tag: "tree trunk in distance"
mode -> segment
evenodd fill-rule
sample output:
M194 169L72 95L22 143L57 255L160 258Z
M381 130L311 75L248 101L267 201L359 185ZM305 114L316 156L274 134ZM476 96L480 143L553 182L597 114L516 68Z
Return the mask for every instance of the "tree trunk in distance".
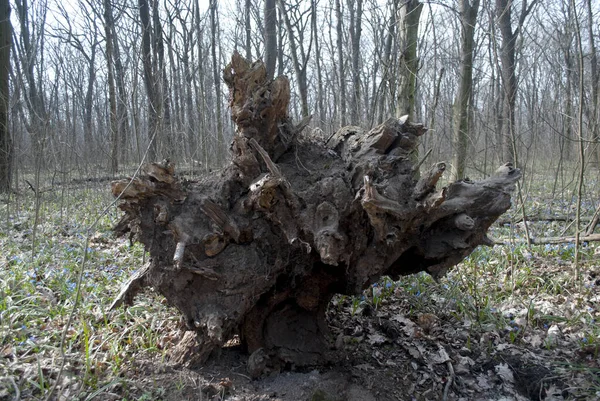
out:
M160 158L171 158L173 153L173 132L172 128L170 98L171 92L167 75L164 51L164 44L162 24L159 14L159 2L155 0L153 4L152 14L153 24L152 46L155 57L155 84L157 100L159 107L158 130L161 155Z
M288 115L290 88L286 78L267 79L264 63L251 63L235 52L223 75L230 92L232 118L237 126L230 164L217 174L191 181L177 179L172 162L148 164L134 181L124 180L112 182L112 194L123 197L120 207L125 213L115 229L117 233L133 232L151 254L149 264L132 278L112 305L129 304L138 291L151 285L182 313L190 331L181 347L176 347L175 360L192 364L205 362L211 352L238 334L246 350L263 354L273 369L286 365L307 366L330 359L325 311L333 294L358 294L382 275L393 277L425 271L438 278L473 251L478 245L494 243L485 235L488 228L510 205L510 195L521 172L509 165L501 166L494 176L480 182L459 181L437 190L436 185L446 166L442 163L435 164L418 180L414 178L414 166L408 157L426 130L422 125L392 118L367 132L358 126L342 127L326 144L301 133L308 121L293 124Z
M121 162L126 162L128 155L128 142L131 131L129 123L128 101L126 88L125 85L125 70L121 60L119 43L115 34L113 12L111 7L108 13L110 19L113 42L112 46L113 50L113 61L115 69L115 77L117 88L118 97L117 98L117 124L119 143L119 158Z
M353 90L351 100L351 124L355 125L359 123L360 99L361 90L360 89L360 59L361 53L360 44L362 28L362 0L349 0L350 18L350 30L352 50L352 72ZM354 4L356 4L356 9L353 8Z
M12 168L13 147L8 123L9 99L9 83L10 61L10 53L12 42L11 38L12 28L10 21L10 4L9 0L0 0L0 193L8 192L11 187Z
M203 31L201 25L200 8L198 0L194 0L194 28L196 35L196 43L198 63L198 73L192 75L198 78L198 84L195 88L196 100L196 111L199 121L199 127L197 127L204 137L205 138L195 138L201 145L201 154L199 158L203 161L205 168L208 168L209 151L208 150L208 142L206 130L207 123L206 108L205 74L205 70L203 64L204 59L203 54Z
M211 52L213 68L213 75L216 97L215 103L216 115L217 141L216 146L217 150L216 154L217 158L217 164L219 165L223 162L225 150L222 115L221 110L221 84L216 49L218 45L217 36L218 25L217 22L217 0L211 0L210 5L211 36L212 40Z
M516 35L512 30L511 13L512 1L504 0L496 0L496 11L502 39L500 47L500 53L502 84L503 103L502 108L502 132L504 161L509 162L514 162L515 157L514 150L514 127L515 121L514 112L515 108L517 87L515 57Z
M377 122L380 123L384 121L385 107L389 100L390 88L392 80L392 45L395 34L396 20L397 13L393 5L388 26L388 30L385 41L383 60L383 68L384 68L382 80L382 92L379 97L379 112Z
M109 120L111 147L111 173L116 176L119 166L119 137L118 132L117 109L116 88L114 76L114 65L113 58L114 54L111 18L109 11L111 9L110 0L104 0L104 20L106 48L107 77L109 93Z
M460 80L458 92L454 107L453 143L454 147L454 155L451 172L451 180L455 181L465 177L466 161L468 150L469 137L470 103L472 95L472 81L474 50L474 36L475 28L479 6L479 0L460 0L461 39L461 53Z
M276 0L264 0L264 30L265 52L265 57L264 57L266 66L268 79L272 79L274 77L277 54L277 33L276 4Z
M36 37L36 43L32 43L33 37L30 31L31 22L29 20L29 3L21 1L15 3L19 21L20 37L22 50L18 61L21 67L20 79L25 78L26 88L28 100L26 103L30 118L24 123L29 126L25 128L31 133L31 137L36 174L36 181L39 176L39 172L44 163L43 153L45 148L47 128L48 121L44 93L40 88L40 83L36 76L34 67L39 60L37 55L44 52L41 50L44 46L43 36L40 38ZM35 28L42 30L44 29L45 20L41 20L41 25Z
M315 45L315 60L317 79L317 98L319 113L318 112L319 119L316 126L322 129L325 123L325 112L323 98L324 98L323 83L321 63L321 51L319 35L317 27L317 15L316 0L311 0L311 26L313 38Z
M398 70L397 106L396 117L400 118L407 115L409 119L415 118L414 114L416 102L416 89L418 69L417 47L418 41L418 32L420 17L423 5L419 0L405 0L407 1L394 0L401 3L398 7L399 13L397 20L399 24L398 33L398 43L400 56ZM413 164L417 165L419 157L418 146L413 151L409 156ZM414 174L418 177L421 172L417 168Z
M245 55L246 59L250 60L252 59L251 44L251 24L250 13L252 0L245 0L244 11L245 23Z
M307 71L307 58L310 56L304 52L303 42L301 33L298 41L294 36L294 30L288 14L285 9L285 4L283 0L278 0L278 2L288 35L288 39L290 47L290 51L298 84L298 90L301 102L301 113L303 118L309 118L308 94ZM297 26L299 24L293 24Z
M338 54L338 60L337 60L339 72L340 98L339 110L341 126L346 126L346 86L343 50L343 23L340 0L335 0L336 16L337 22L336 29L337 37L336 41Z
M599 110L600 97L599 84L600 76L598 72L598 61L596 45L594 33L594 15L592 9L592 0L587 0L586 5L588 17L588 36L590 51L591 93L591 108L590 112L591 130L591 139L593 143L591 148L592 154L592 160L595 161L597 167L600 168L600 108Z
M138 0L139 11L140 15L140 20L142 27L142 60L144 76L144 82L147 94L148 104L148 138L150 142L148 154L148 159L154 161L158 155L158 148L157 144L160 133L158 131L158 120L159 118L158 111L160 107L158 99L155 76L156 72L153 66L151 42L151 34L150 13L148 0Z
M116 115L117 123L118 153L118 159L122 162L127 158L127 141L129 137L129 120L127 108L127 96L125 86L124 69L121 61L119 44L115 34L113 10L112 9L112 2L109 0L103 0L104 9L105 29L107 41L110 35L111 59L114 70L114 77L118 94L117 98Z
M397 118L406 115L410 118L414 118L414 113L416 94L416 83L418 64L417 51L419 22L423 4L418 0L407 0L398 5L399 13L398 24L399 22L398 36L398 40L400 56L398 97L397 114Z

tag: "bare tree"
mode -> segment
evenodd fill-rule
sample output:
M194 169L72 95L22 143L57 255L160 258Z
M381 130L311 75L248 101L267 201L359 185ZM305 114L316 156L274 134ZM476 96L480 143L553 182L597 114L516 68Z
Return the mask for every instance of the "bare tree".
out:
M223 125L221 107L221 84L219 64L217 57L217 50L218 42L217 38L218 24L218 18L217 0L211 0L210 5L211 34L212 44L211 49L213 73L213 77L216 97L215 102L216 113L217 143L216 142L217 150L216 154L217 156L217 162L220 163L224 157L224 148Z
M460 80L458 92L454 107L454 128L453 126L454 157L452 165L452 170L451 179L456 180L464 178L469 139L470 102L472 98L474 45L474 40L475 28L479 6L479 0L460 0L461 40L461 51Z
M534 0L528 5L526 0L521 0L521 11L515 28L513 31L512 11L513 1L505 0L496 0L496 12L499 29L502 38L499 57L501 62L502 92L503 103L501 115L502 119L501 134L502 132L504 161L509 162L517 162L517 148L515 126L515 110L517 91L516 60L516 49L517 39L521 31L526 18L538 1Z
M203 138L197 138L202 146L202 158L207 167L209 161L208 140L205 130L207 125L206 107L205 72L203 61L204 61L203 36L202 20L200 14L199 0L194 0L194 29L196 36L196 41L197 69L197 73L192 74L194 84L196 99L196 108L199 120L199 129L203 134Z
M348 5L350 16L350 33L352 52L352 74L353 90L351 100L351 124L356 125L359 123L360 98L360 89L361 83L360 77L361 69L360 71L361 46L360 48L363 13L363 4L362 0L348 0Z
M415 109L417 73L418 67L417 51L419 22L423 4L418 0L407 0L405 1L395 0L398 5L399 14L398 21L399 24L398 37L400 60L398 93L397 116L407 115L412 119Z
M309 117L308 94L307 68L313 41L311 34L310 36L308 49L305 49L305 31L307 23L306 15L310 13L310 8L302 10L300 1L286 10L284 0L278 0L282 15L287 31L290 50L297 81L301 104L301 112L303 117ZM295 34L299 35L296 38ZM291 17L293 17L293 23Z
M265 64L267 71L267 78L272 79L274 75L277 53L277 35L276 4L275 0L264 0L264 45L265 51L264 56Z
M79 1L78 5L84 17L82 18L84 22L83 33L77 31L72 22L68 11L61 5L59 5L65 24L57 29L57 35L60 41L65 42L74 49L82 56L86 64L87 74L87 81L85 84L85 89L83 109L83 118L84 154L94 161L95 157L90 157L95 154L94 147L94 120L93 118L94 94L97 76L97 70L96 59L99 43L99 34L96 20L94 17L94 5L83 1ZM113 138L111 133L111 143Z
M337 46L338 58L337 62L339 74L340 95L339 98L339 111L341 126L346 126L346 87L344 67L345 60L343 54L343 24L340 0L335 0L336 17L337 21L336 27L337 39Z
M384 115L386 111L386 104L392 101L391 97L392 81L394 66L392 52L394 41L396 25L397 11L395 4L397 4L394 1L391 5L391 11L385 37L382 65L383 65L383 74L381 80L381 85L382 89L379 95L379 114L377 120L381 124L385 119Z
M152 39L152 27L150 21L150 12L148 0L138 0L139 11L142 28L142 60L144 75L144 80L148 102L148 135L150 142L148 156L149 160L156 160L158 156L157 140L159 125L158 121L159 117L160 103L158 98L157 79L157 74L154 67L153 55L151 43Z
M585 156L583 126L584 90L584 60L582 38L579 17L577 13L577 8L574 0L570 0L570 5L573 11L574 19L575 35L578 53L578 73L579 105L577 117L578 145L579 167L578 172L576 193L577 195L575 224L575 251L574 256L575 280L580 281L580 268L579 264L580 254L580 243L579 245L583 186L584 185L585 163Z
M119 142L119 159L125 162L127 155L127 146L130 132L128 106L127 105L128 95L125 82L125 70L121 55L119 42L115 28L115 19L111 0L105 0L105 22L110 28L112 44L111 46L113 54L112 59L117 90L117 134Z
M10 20L10 4L9 0L0 0L0 192L7 192L11 186L13 147L8 123L9 121L8 107L9 101L9 85L10 57L12 28Z
M27 125L27 129L31 134L31 138L35 163L37 164L36 172L43 162L42 157L46 139L47 118L46 105L39 75L35 72L44 68L39 56L43 49L45 37L44 33L47 10L46 4L39 4L36 10L38 19L33 27L30 20L30 7L26 0L17 0L15 3L18 16L20 32L19 40L16 45L18 55L17 59L21 67L21 73L16 74L22 82L23 86L27 88L23 93L29 113L29 119L23 121ZM32 27L34 30L35 36L32 36ZM35 42L31 39L35 37Z
M245 22L244 24L245 26L245 56L248 60L252 59L251 44L251 32L252 34L250 13L251 11L251 0L245 0L244 12Z
M114 74L114 45L112 15L112 6L109 0L103 0L104 10L104 21L106 48L105 54L107 67L107 75L109 94L109 112L111 147L111 173L116 174L119 168L119 150L118 130L117 104Z
M153 51L156 55L155 62L157 62L155 69L156 86L158 90L158 101L160 106L159 113L159 139L162 139L163 147L162 152L164 157L171 158L173 155L173 135L171 121L171 115L169 81L167 75L167 71L165 57L163 32L162 25L159 14L159 4L158 0L153 0L153 13L152 17L153 21Z
M596 45L594 31L594 14L592 10L592 0L586 0L588 19L588 35L590 58L591 102L589 117L590 123L591 139L593 144L592 153L595 154L596 163L600 168L600 109L599 111L600 96L599 85L600 75L598 71L598 62Z
M317 96L318 114L319 118L317 123L318 127L322 128L325 121L324 98L322 70L321 53L321 47L319 41L319 34L317 28L317 0L311 0L311 23L313 40L315 44L315 65L317 77Z

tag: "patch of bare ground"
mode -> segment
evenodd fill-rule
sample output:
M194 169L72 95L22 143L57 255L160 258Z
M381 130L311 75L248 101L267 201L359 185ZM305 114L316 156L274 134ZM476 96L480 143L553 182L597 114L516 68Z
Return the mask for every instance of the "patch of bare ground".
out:
M329 365L298 370L291 366L270 366L259 379L251 379L247 371L248 357L236 346L225 348L211 356L207 365L189 369L157 360L135 361L125 376L128 386L114 393L160 400L277 400L284 401L457 400L539 400L594 399L590 389L594 386L593 370L598 368L598 349L587 349L568 335L569 330L555 332L547 325L532 316L528 325L520 321L504 329L498 329L498 324L475 322L450 310L435 310L433 290L437 284L431 284L430 292L416 310L415 299L425 295L416 293L410 294L402 287L396 287L374 307L371 294L362 300L346 297L336 297L330 306L327 317L331 333L331 349L335 356ZM587 275L591 280L595 278L593 268Z

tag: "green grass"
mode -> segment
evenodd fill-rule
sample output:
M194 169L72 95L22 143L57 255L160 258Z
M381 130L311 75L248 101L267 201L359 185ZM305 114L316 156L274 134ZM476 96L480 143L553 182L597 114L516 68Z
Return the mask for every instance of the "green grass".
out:
M43 399L54 382L59 368L61 336L73 307L78 276L83 258L87 258L81 290L81 300L65 338L66 365L60 386L72 400L101 399L104 392L117 392L125 399L162 399L164 389L139 389L131 379L139 360L162 360L175 335L179 314L165 305L162 298L150 293L139 296L134 306L127 309L107 310L123 283L143 263L144 251L139 244L130 245L127 239L114 239L110 230L121 214L113 205L103 217L99 215L112 201L107 184L91 187L66 187L41 194L38 227L34 227L36 205L30 193L25 192L8 205L0 205L0 320L0 383L12 398L19 392L21 399ZM512 246L480 247L444 278L437 282L425 273L409 276L395 282L386 277L359 297L350 298L348 303L352 316L368 303L376 309L395 301L409 318L428 312L451 322L462 322L470 328L472 338L478 338L483 332L497 331L507 343L523 346L535 335L543 336L551 325L559 326L574 352L590 353L592 359L600 344L600 316L598 244L588 244L582 248L582 280L575 283L572 265L573 245L523 246L523 230L518 227L512 229L505 227L493 228L492 237L511 237L518 242ZM545 201L542 195L528 195L527 213L572 213L572 202L568 200ZM581 363L558 367L560 375L583 374L592 383L587 390L591 395L600 388L594 368ZM564 235L562 223L535 223L530 226L535 236ZM88 228L99 218L95 231L88 233ZM590 213L595 204L586 202L586 213ZM88 234L91 239L86 253L85 245ZM31 244L34 229L37 243ZM519 216L515 208L508 214Z
M114 206L99 221L91 235L89 247L85 253L87 231L103 209L112 202L108 187L71 189L65 198L53 193L43 194L35 246L30 243L34 228L35 200L24 196L20 199L19 209L13 208L8 212L3 204L1 224L7 227L0 232L0 327L0 377L13 377L19 389L21 399L42 399L53 383L59 368L61 335L73 308L77 280L83 258L87 257L81 290L81 300L70 327L66 331L65 351L67 358L63 379L72 380L72 385L66 387L73 400L83 400L118 383L123 388L124 375L134 358L159 358L165 349L165 327L174 325L178 318L176 312L167 308L159 297L150 293L140 296L135 306L125 310L108 311L109 306L122 284L142 263L144 251L138 243L131 247L127 239L114 239L109 230L117 220L120 212ZM17 392L8 386L12 395Z
M576 282L571 264L573 249L572 244L557 245L517 246L511 249L503 246L480 247L446 276L437 282L425 273L405 277L392 283L387 278L373 287L386 289L376 291L377 296L373 296L374 289L367 290L362 298L354 297L354 302L370 303L375 307L383 302L402 304L407 316L416 320L421 314L433 314L445 322L460 322L469 327L470 339L485 338L483 333L495 333L502 342L518 346L536 353L543 347L549 352L555 352L556 344L542 342L540 346L532 342L536 339L544 340L550 327L555 325L560 329L563 341L555 356L548 356L547 364L554 366L557 377L567 382L577 376L584 384L574 392L583 397L597 397L600 387L597 376L598 368L594 362L600 355L600 275L597 250L600 244L589 244L583 248L582 281ZM568 350L572 357L566 365L561 351Z

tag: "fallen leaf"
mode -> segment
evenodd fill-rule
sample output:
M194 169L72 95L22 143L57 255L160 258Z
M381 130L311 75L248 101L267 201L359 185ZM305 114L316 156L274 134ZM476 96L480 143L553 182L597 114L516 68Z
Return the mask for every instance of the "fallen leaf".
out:
M458 362L454 368L456 374L467 374L469 373L471 368L475 363L470 357L463 357L459 355L457 356Z
M514 383L514 378L512 370L509 368L508 364L503 364L496 365L495 368L496 374L506 383Z
M481 374L477 376L477 384L481 389L485 390L490 389L493 387L489 382L487 378L487 377L482 374Z
M541 346L543 342L543 341L540 335L539 334L535 334L531 336L530 336L528 341L531 346L535 348L537 348Z
M404 344L404 347L408 352L411 357L415 359L421 359L422 357L421 353L419 351L416 347L410 345Z
M417 325L409 319L408 319L401 315L393 315L390 320L400 323L400 327L407 337L408 336L412 337L414 332L417 327Z
M380 334L376 333L372 334L370 334L367 336L369 344L374 345L379 345L383 344L388 341L386 337Z
M438 352L430 357L431 362L434 364L441 364L445 363L450 360L450 358L444 347L440 345L438 345Z

